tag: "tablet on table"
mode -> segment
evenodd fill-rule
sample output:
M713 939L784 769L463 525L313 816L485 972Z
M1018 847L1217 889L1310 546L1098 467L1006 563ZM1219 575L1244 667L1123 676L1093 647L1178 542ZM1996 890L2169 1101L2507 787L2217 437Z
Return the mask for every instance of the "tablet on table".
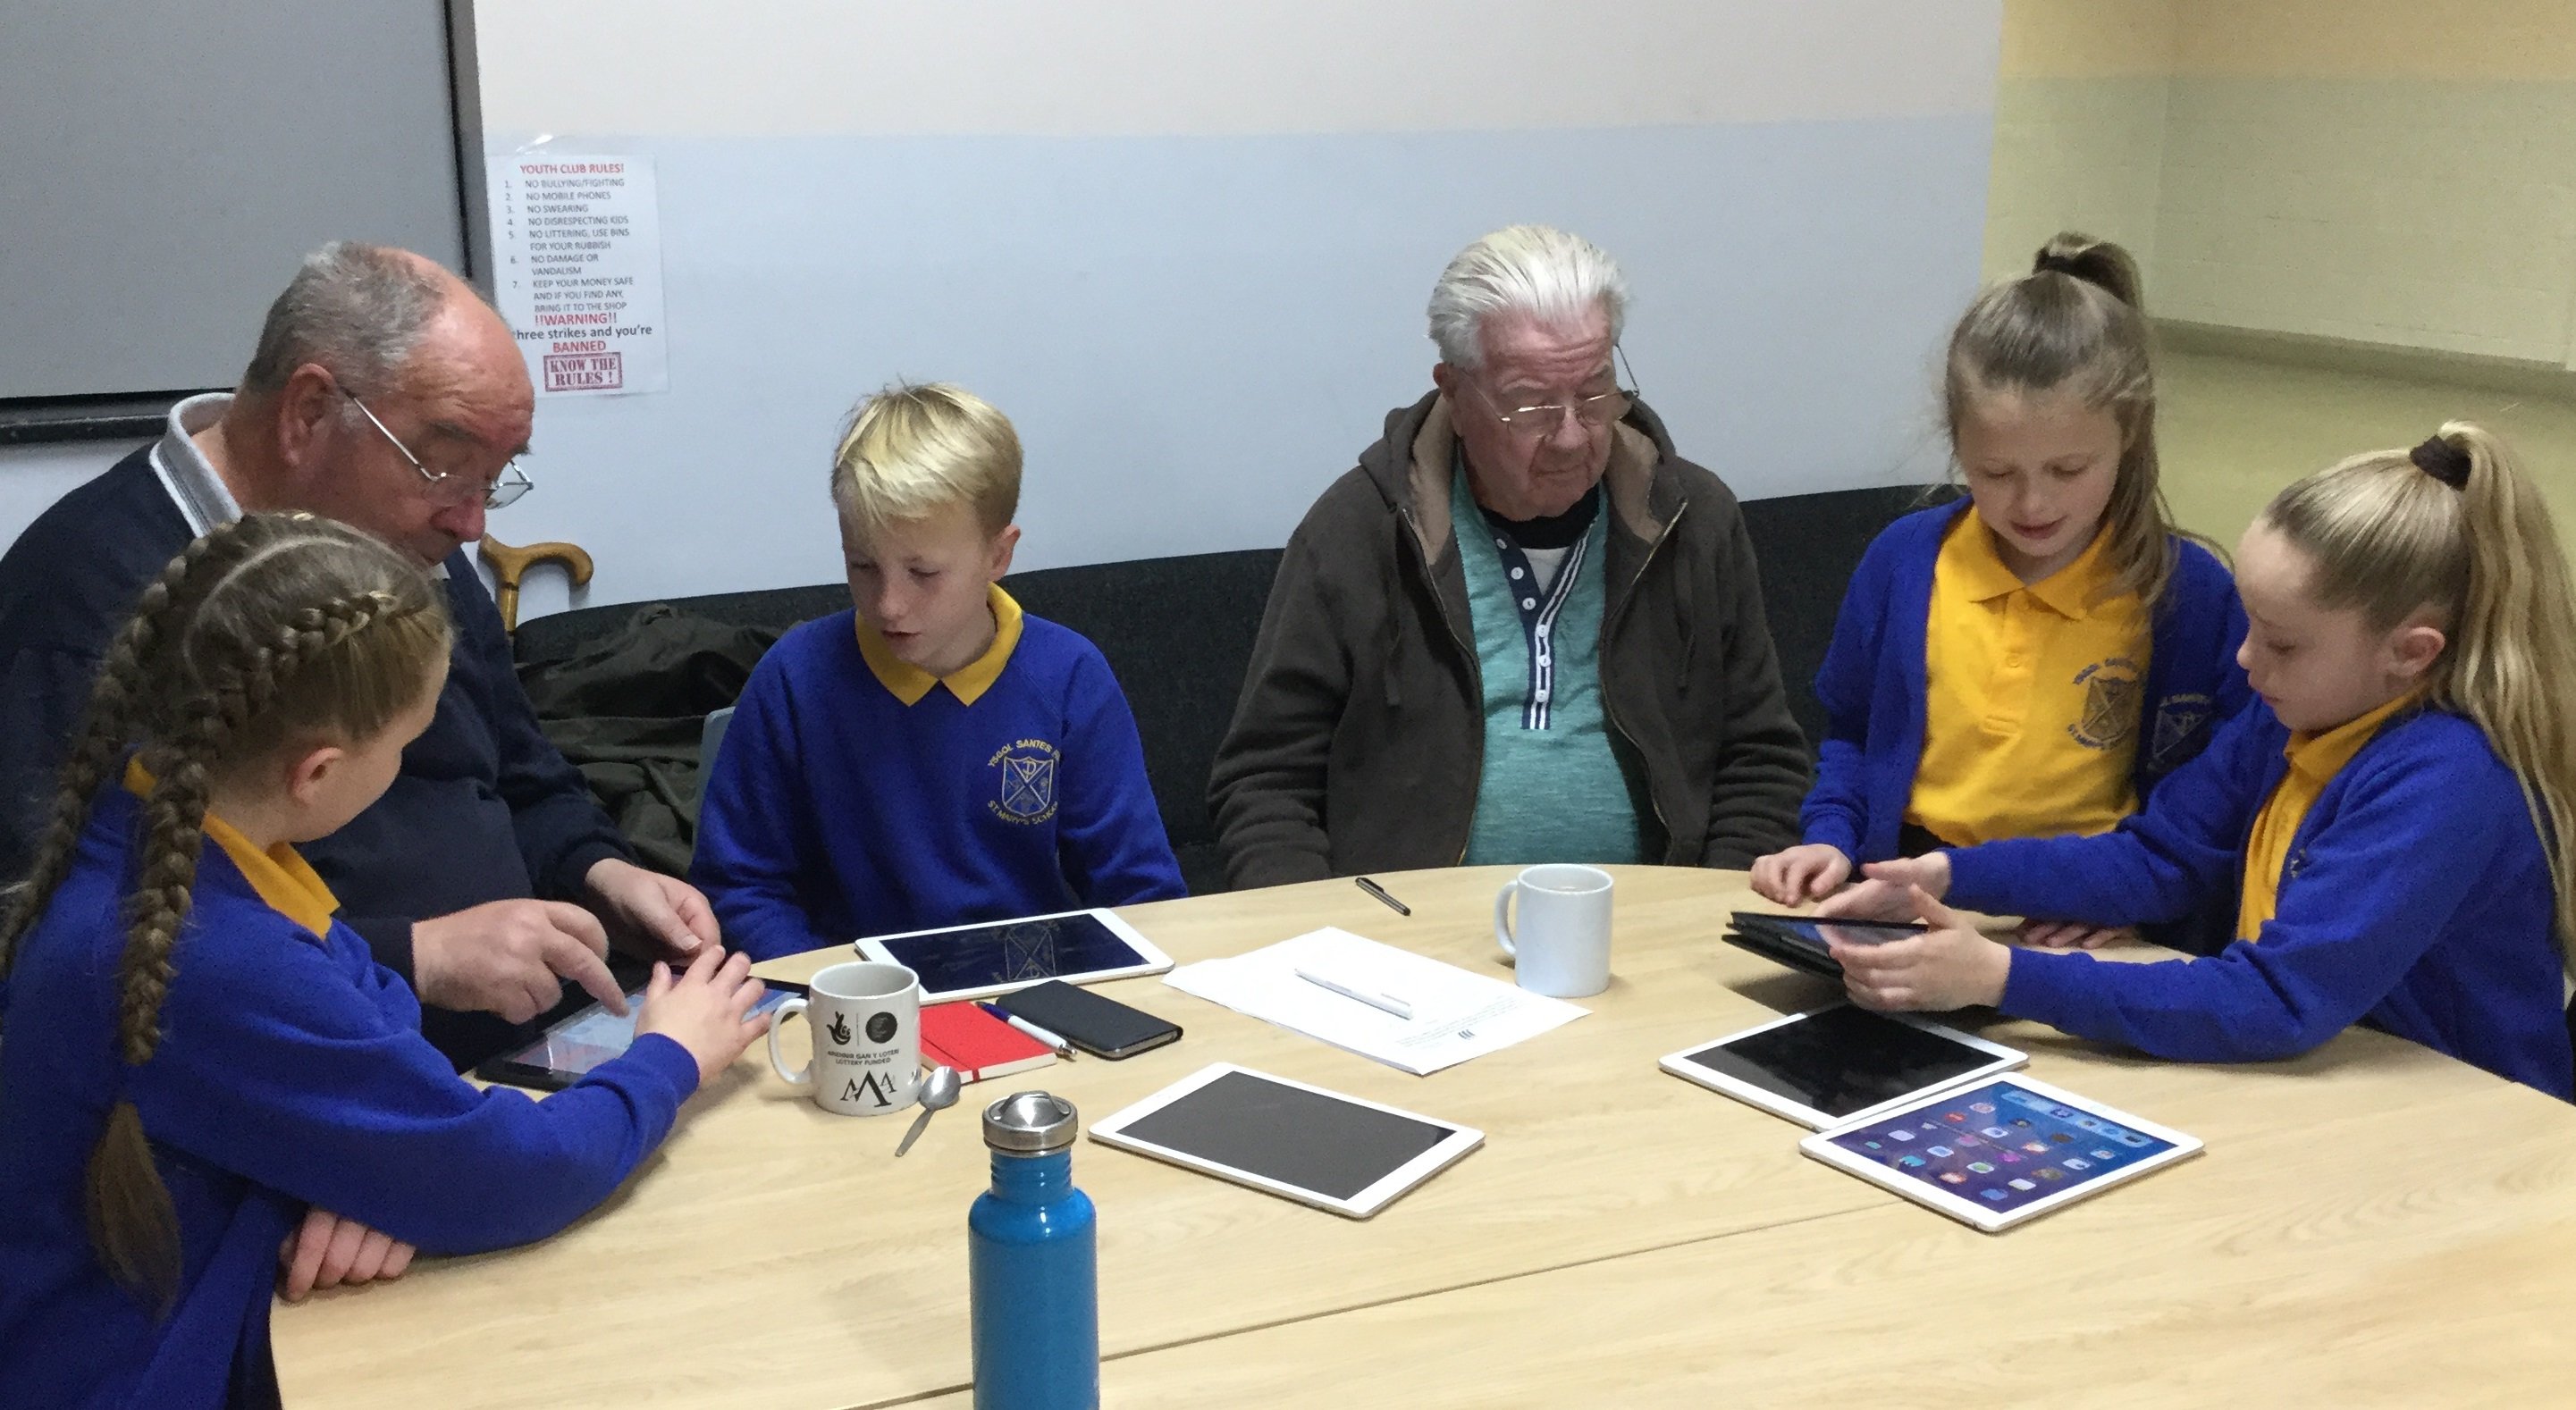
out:
M1800 1147L1808 1155L1992 1234L2200 1153L2200 1140L2030 1078L2017 1076L1952 1089L1905 1109L1807 1137Z
M1874 1013L1848 1004L1838 1004L1777 1019L1660 1059L1660 1069L1821 1131L1897 1109L1941 1089L2024 1067L2026 1054L1913 1016Z
M1353 1218L1367 1218L1481 1144L1481 1131L1231 1064L1215 1064L1091 1126L1091 1139Z
M619 1017L595 1002L549 1026L536 1040L513 1052L485 1061L474 1070L482 1080L551 1091L569 1087L600 1065L624 1053L634 1040L636 1016L646 991L639 986L625 995L629 1013ZM768 979L765 992L749 1012L761 1016L792 995L806 994L805 985Z
M854 947L862 959L900 964L919 976L926 1003L988 998L1053 979L1079 984L1167 972L1174 962L1131 926L1107 909L1088 909L1002 921L946 927L860 939Z

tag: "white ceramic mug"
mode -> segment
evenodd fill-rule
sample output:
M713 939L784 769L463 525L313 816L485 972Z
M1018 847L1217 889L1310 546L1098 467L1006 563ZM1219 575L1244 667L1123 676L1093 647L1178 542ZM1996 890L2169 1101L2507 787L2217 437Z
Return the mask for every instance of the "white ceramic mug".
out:
M775 1070L793 1087L810 1089L814 1102L828 1111L865 1117L908 1109L917 1100L920 1077L920 988L916 974L902 965L878 962L847 962L823 968L809 983L809 998L787 998L769 1013L768 1054ZM791 1071L780 1049L780 1026L787 1017L804 1011L814 1048L809 1064Z
M1565 998L1595 995L1609 986L1613 877L1598 868L1564 863L1527 867L1499 890L1495 903L1495 937L1503 953L1514 960L1518 985L1535 993ZM1519 897L1517 927L1512 916L1514 896Z

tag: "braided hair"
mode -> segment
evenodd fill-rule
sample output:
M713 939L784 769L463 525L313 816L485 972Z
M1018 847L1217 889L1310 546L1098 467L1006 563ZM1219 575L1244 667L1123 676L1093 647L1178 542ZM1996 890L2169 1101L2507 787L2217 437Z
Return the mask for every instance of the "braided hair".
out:
M118 974L116 1051L129 1069L151 1061L161 1037L160 1015L203 848L208 802L217 788L294 749L366 742L422 701L449 649L450 630L440 592L424 572L388 547L354 530L308 515L254 515L214 531L186 548L145 591L135 614L112 643L61 778L34 864L0 922L0 975L68 875L99 790L130 750L153 780L144 801ZM133 1102L119 1097L87 1167L90 1238L103 1264L121 1284L168 1309L181 1273L176 1215Z

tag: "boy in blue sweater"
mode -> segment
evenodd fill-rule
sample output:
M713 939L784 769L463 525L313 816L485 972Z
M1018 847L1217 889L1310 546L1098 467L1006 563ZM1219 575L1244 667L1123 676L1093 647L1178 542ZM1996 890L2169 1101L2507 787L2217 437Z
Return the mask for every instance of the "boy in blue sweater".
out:
M2240 656L2260 700L2113 834L2002 842L1870 865L1863 885L1825 903L1823 914L1919 915L1936 927L1922 938L1834 947L1854 999L1873 1008L1942 1010L1980 1004L2164 1057L2214 1061L2286 1058L2361 1020L2564 1099L2576 1100L2576 1062L2565 1012L2576 900L2576 616L2567 563L2541 495L2489 434L2457 422L2413 450L2360 456L2285 489L2244 536L2238 579L2251 626ZM1971 908L2117 924L2168 918L2215 894L2235 901L2235 941L2212 958L2150 964L2098 964L2091 956L2010 948L1983 938L1938 902L1943 894Z
M706 946L681 980L657 964L631 1049L548 1101L466 1083L418 1031L419 1002L333 912L337 902L295 846L331 833L381 796L437 710L451 644L441 593L424 573L375 540L323 520L252 515L200 538L162 573L109 651L34 857L0 939L0 1406L273 1406L277 1398L267 1327L273 1292L399 1275L416 1247L465 1254L549 1236L606 1199L668 1133L684 1100L760 1033L748 960Z
M1122 692L1099 651L1075 632L1028 615L997 585L1013 559L1022 456L1016 433L1001 412L958 386L934 384L894 386L862 403L836 452L832 479L854 609L796 627L764 657L743 692L705 788L692 878L709 895L729 944L764 959L883 934L1185 895L1144 770L1141 744Z

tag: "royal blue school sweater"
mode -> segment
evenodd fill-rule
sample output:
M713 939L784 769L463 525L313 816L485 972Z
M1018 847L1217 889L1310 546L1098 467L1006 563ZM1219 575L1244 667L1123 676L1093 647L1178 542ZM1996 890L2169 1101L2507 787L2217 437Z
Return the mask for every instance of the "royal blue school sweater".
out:
M968 705L942 683L908 706L871 671L859 648L853 612L846 611L792 629L758 664L739 701L706 786L691 877L710 897L729 945L765 959L889 933L1185 895L1147 778L1133 716L1104 658L1075 631L1024 615L1019 640L994 680Z
M337 834L300 850L343 903L342 917L382 962L409 979L412 922L514 897L586 900L586 872L601 858L630 858L629 850L574 768L544 736L515 673L509 638L481 578L461 551L446 559L444 588L455 629L448 675L431 726L403 752L401 772L384 796ZM24 872L51 801L54 776L88 699L101 656L145 588L194 535L153 468L146 448L70 492L32 523L0 558L0 883ZM511 1030L496 1017L432 1011L431 1035L458 1062L468 1065L506 1043Z
M2288 1057L2322 1044L2357 1019L2564 1099L2576 1100L2576 1061L2562 1007L2562 961L2548 860L2517 780L2473 721L2436 708L2394 718L2330 781L2295 832L2282 873L2278 910L2254 942L2234 941L2213 957L2154 964L2106 963L2082 953L2015 949L2001 1009L2082 1036L2184 1061L2252 1061ZM2242 887L2243 853L2254 819L2285 773L2288 731L2260 701L2223 727L2207 751L2172 775L2147 808L2102 836L2002 841L1950 852L1953 904L1990 912L2036 914L2107 925L2165 920L2220 899L2231 914Z
M1829 719L1813 786L1800 812L1803 841L1833 845L1858 863L1898 856L1900 831L1924 745L1927 685L1926 642L1936 562L1945 533L1972 504L1964 499L1905 515L1874 539L1849 584L1814 690ZM2213 725L2236 714L2251 696L2234 656L2246 627L2231 575L2215 556L2189 540L2177 540L2178 559L2165 591L2155 605L2133 779L2142 806L2157 783L2207 745Z
M515 1088L475 1089L419 1033L415 997L343 924L318 937L265 904L221 850L207 846L162 1013L163 1038L149 1063L129 1070L116 1043L117 965L126 930L120 907L139 804L115 787L103 791L77 863L0 988L0 1406L198 1407L271 1384L268 1325L281 1244L312 1205L437 1253L473 1253L546 1237L600 1203L663 1138L698 1080L695 1060L670 1038L649 1034L573 1088L539 1103ZM109 1279L86 1238L82 1181L110 1105L121 1096L135 1103L178 1212L184 1269L177 1300L166 1321Z

